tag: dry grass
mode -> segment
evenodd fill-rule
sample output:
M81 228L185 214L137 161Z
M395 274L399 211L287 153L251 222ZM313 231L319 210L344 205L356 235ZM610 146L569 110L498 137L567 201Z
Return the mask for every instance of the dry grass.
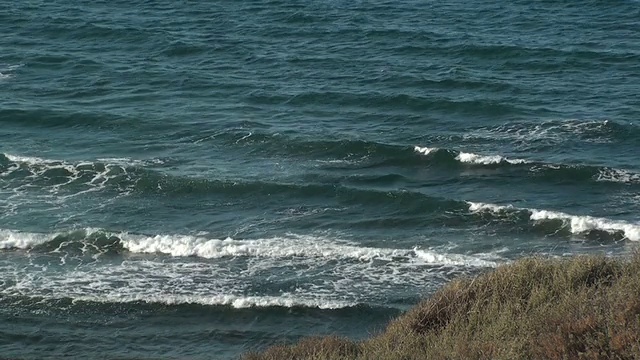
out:
M243 356L244 360L260 360L389 359L407 360L420 359L640 359L640 253L629 259L615 259L598 256L584 256L560 260L536 258L523 259L472 279L460 279L448 284L435 294L389 324L385 332L368 340L356 342L334 337L305 338L297 344L272 347L261 353L253 353Z

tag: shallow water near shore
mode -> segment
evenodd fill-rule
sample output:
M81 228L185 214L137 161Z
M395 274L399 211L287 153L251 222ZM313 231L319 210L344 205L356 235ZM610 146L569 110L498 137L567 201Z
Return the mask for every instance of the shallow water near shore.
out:
M628 254L640 240L640 5L637 1L535 2L330 1L326 2L237 1L207 2L34 2L10 2L0 14L0 158L0 355L16 359L85 358L235 359L243 352L310 335L338 334L359 340L383 329L387 322L455 277L477 274L526 255L564 256L583 253Z

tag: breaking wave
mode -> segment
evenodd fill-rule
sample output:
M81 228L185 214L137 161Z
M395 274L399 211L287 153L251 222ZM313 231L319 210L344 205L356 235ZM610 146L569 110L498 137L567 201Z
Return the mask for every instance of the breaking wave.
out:
M347 199L362 199L368 201L374 198L386 199L386 192L336 185L330 173L312 177L307 181L293 183L243 179L213 179L171 175L161 172L166 160L160 159L136 160L125 158L103 158L92 161L72 162L6 154L0 154L0 176L6 183L6 188L12 188L19 192L36 192L59 197L72 197L87 193L103 191L125 194L137 193L158 194L182 194L205 193L242 195L257 194L290 194L300 196L337 196ZM469 166L491 169L508 168L512 177L514 171L533 181L540 181L580 183L601 183L635 185L640 184L640 174L629 170L589 165L556 164L492 154L481 154L434 147L415 146L411 148L388 145L379 148L374 144L363 144L365 151L382 151L381 157L359 154L368 159L363 162L347 160L321 160L319 167L329 170L339 167L366 168L381 166L427 166L444 171ZM393 184L399 181L412 180L396 174L382 174L373 179L356 176L345 178L346 184L367 185L371 183L380 184ZM322 176L326 177L327 182L318 183ZM500 172L494 174L499 177Z
M236 240L231 238L215 239L189 235L158 235L148 236L123 232L115 233L97 229L88 228L73 231L47 234L0 230L0 249L31 249L42 252L58 252L70 249L79 249L83 252L89 251L100 252L127 250L132 253L163 254L175 257L198 257L207 259L241 257L272 258L323 258L327 259L359 261L365 262L374 260L391 262L395 261L425 265L494 267L497 262L460 254L444 254L428 249L413 248L408 249L381 248L361 246L355 243L321 237L291 234L285 237L276 237L261 239Z
M510 216L508 215L520 216L536 224L548 224L557 231L566 230L573 234L586 234L602 232L608 234L614 238L625 239L632 241L640 241L640 223L620 220L615 220L599 217L574 215L556 211L522 208L520 208L509 205L500 205L484 203L469 202L469 210L476 213L485 212L496 214L498 216L503 215Z
M509 158L499 155L485 155L445 149L415 146L414 151L423 156L432 157L433 161L448 162L457 162L461 164L493 166L517 166L523 169L528 176L556 181L565 181L582 182L586 181L597 182L603 182L627 184L640 184L640 174L628 170L606 167L589 165L573 164L556 164L516 158Z
M506 260L495 253L456 254L445 248L394 248L372 247L328 237L304 235L291 235L261 239L215 239L184 235L145 235L109 232L97 229L83 229L65 233L37 234L4 230L0 234L0 246L6 251L15 251L14 259L20 259L21 253L30 260L26 262L0 260L0 269L7 277L0 284L0 298L67 299L98 303L145 303L171 305L192 304L238 308L267 307L336 309L360 306L386 306L389 296L416 296L416 289L433 288L452 277L496 266Z
M140 160L125 158L103 158L92 161L69 162L62 160L57 160L7 154L0 154L0 178L7 184L5 188L13 188L18 193L24 193L28 192L44 194L61 198L72 197L88 193L109 190L124 194L128 194L135 191L138 183L150 175L159 180L162 176L149 168L159 166L165 162L161 159Z

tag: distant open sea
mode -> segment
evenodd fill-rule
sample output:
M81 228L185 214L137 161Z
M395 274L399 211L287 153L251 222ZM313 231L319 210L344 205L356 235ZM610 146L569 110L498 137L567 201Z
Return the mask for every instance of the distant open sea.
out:
M640 235L640 2L631 0L539 1L384 0L122 1L3 0L0 13L0 358L39 359L234 359L246 351L314 335L335 334L360 340L383 329L387 322L456 277L474 275L527 255L562 256L589 253L622 256L636 250Z

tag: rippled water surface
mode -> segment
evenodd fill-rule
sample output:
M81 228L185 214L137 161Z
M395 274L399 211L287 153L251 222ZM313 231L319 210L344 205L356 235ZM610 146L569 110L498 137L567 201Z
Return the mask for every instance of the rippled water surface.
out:
M245 351L314 334L338 334L360 339L380 330L391 319L456 276L476 274L529 254L560 256L585 253L627 254L640 239L640 5L637 1L285 1L160 1L9 1L0 8L0 146L0 354L14 358L90 358L233 359Z

